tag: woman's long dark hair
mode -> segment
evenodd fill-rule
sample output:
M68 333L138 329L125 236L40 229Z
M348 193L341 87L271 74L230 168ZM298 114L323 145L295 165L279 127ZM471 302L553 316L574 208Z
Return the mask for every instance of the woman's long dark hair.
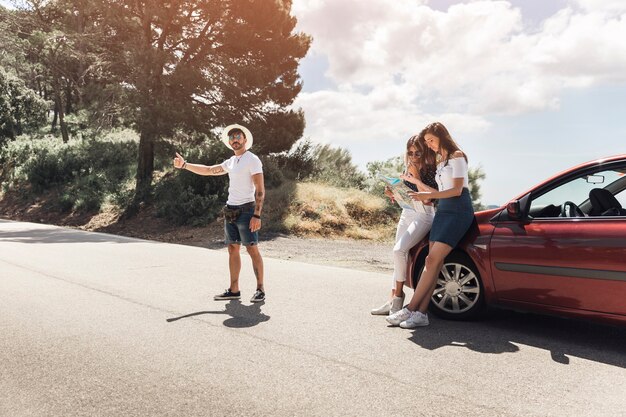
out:
M452 138L448 130L441 122L435 122L428 125L421 131L419 135L421 143L426 147L424 140L425 134L431 134L435 136L440 139L439 146L440 154L442 149L446 151L446 163L454 152L461 151L467 163L468 159L467 156L460 148Z

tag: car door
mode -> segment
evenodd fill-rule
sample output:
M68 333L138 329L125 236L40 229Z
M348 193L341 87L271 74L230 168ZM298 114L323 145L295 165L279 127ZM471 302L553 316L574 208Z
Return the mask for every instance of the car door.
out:
M599 187L610 188L615 195L626 185L626 178L623 174L624 165L607 167L597 167L591 172L587 171L561 178L528 195L528 217L520 220L512 220L503 215L496 225L491 243L491 266L494 284L498 298L502 300L571 309L585 310L626 315L626 216L604 216L590 217L585 215L591 208L587 196L591 189ZM571 204L566 204L568 213L562 214L562 207L567 200L583 208L583 217L576 216Z

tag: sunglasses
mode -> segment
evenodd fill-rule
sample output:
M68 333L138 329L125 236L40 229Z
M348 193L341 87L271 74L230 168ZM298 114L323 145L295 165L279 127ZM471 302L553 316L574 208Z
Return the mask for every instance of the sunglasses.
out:
M407 156L411 157L413 156L417 156L417 157L421 156L421 153L419 152L407 151Z
M230 141L235 140L239 140L243 138L243 134L239 133L234 133L236 134L229 135L229 139Z

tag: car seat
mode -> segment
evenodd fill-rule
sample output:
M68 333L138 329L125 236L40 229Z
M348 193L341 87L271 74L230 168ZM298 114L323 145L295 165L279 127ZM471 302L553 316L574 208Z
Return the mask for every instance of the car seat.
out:
M600 188L593 188L589 194L589 198L592 208L589 214L591 216L617 216L626 215L626 210L624 210L619 202L609 190Z

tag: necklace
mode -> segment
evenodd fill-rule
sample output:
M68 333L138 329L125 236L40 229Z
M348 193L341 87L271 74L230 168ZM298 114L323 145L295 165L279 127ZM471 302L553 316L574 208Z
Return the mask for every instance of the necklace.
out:
M237 157L238 156L234 156L236 157L236 164L238 164L241 159L245 154L245 151L243 154Z

